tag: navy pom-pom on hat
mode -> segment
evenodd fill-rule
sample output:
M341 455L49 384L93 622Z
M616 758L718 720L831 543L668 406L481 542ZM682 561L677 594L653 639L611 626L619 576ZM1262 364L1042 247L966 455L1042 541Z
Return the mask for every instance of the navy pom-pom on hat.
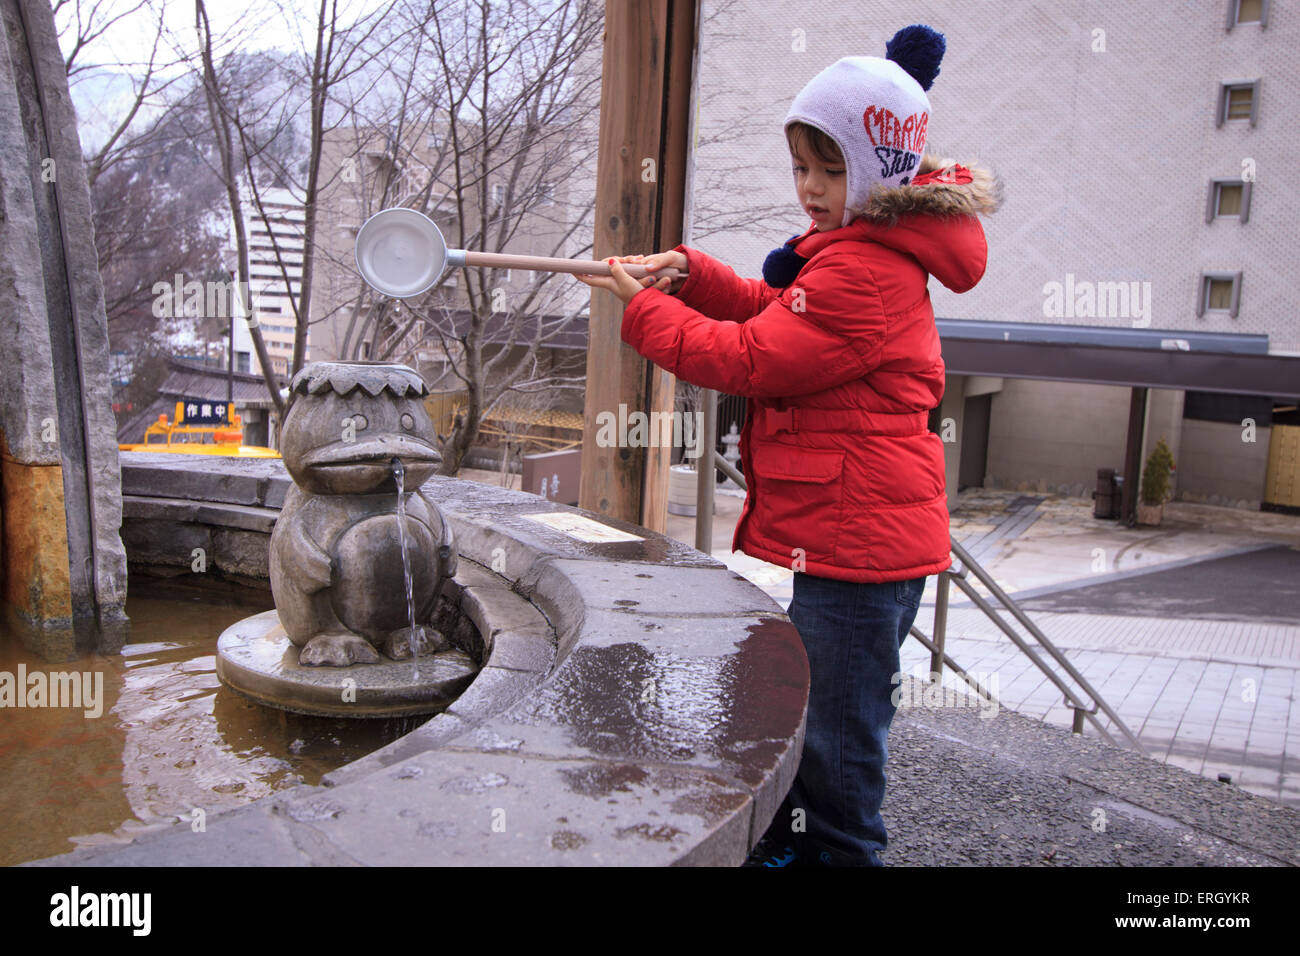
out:
M898 64L921 85L921 89L928 92L940 71L939 65L946 51L946 40L942 34L925 25L912 25L899 30L886 45L886 58Z
M803 236L794 236L785 244L771 251L765 259L762 270L765 283L774 288L784 288L792 284L808 260L795 252L793 242Z

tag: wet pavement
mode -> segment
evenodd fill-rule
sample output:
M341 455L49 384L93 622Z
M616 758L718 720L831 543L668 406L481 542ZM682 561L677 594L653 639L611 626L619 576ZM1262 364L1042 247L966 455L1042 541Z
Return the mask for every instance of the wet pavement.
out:
M1152 570L1086 586L1052 591L1020 601L1023 607L1037 611L1106 613L1157 618L1258 622L1300 627L1300 548L1277 545L1262 545L1249 551L1182 564L1169 570Z

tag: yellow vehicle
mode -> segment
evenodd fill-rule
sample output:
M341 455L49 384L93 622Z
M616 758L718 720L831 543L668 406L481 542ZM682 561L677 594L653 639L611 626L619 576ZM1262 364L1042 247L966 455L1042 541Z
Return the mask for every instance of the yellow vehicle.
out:
M246 458L280 458L279 453L267 447L242 445L242 419L237 414L222 424L187 424L185 417L185 402L176 402L174 423L163 413L157 421L146 428L143 443L119 444L119 450L159 453L200 454Z

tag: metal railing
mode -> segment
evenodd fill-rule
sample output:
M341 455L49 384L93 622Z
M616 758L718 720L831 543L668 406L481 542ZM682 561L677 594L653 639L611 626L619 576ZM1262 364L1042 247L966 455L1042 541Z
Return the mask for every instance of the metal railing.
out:
M1065 705L1073 710L1072 732L1081 735L1086 718L1108 743L1119 743L1097 716L1100 710L1136 751L1146 754L1138 738L1069 660L1033 622L1025 612L970 555L962 545L950 538L950 548L958 563L954 567L938 575L932 640L914 625L909 632L931 652L931 682L940 681L945 665L972 687L977 694L992 703L1000 703L945 652L951 584L955 584L1006 635L1063 694ZM699 458L697 494L695 548L712 554L712 518L716 480L714 470L720 471L743 489L748 489L743 475L717 452L716 392L703 390L704 415L702 447L708 451ZM1004 611L1021 624L1054 662L1078 685L1072 688L1005 618ZM973 576L1001 606L1001 611L976 589L969 577ZM702 466L711 454L714 469Z

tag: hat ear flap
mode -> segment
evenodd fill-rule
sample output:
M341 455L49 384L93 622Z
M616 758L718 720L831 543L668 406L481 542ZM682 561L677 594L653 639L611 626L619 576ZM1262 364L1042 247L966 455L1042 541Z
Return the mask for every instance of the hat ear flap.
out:
M929 90L940 71L939 66L946 51L946 42L944 35L925 25L912 25L899 30L886 45L886 58L894 62L915 79L924 91Z

